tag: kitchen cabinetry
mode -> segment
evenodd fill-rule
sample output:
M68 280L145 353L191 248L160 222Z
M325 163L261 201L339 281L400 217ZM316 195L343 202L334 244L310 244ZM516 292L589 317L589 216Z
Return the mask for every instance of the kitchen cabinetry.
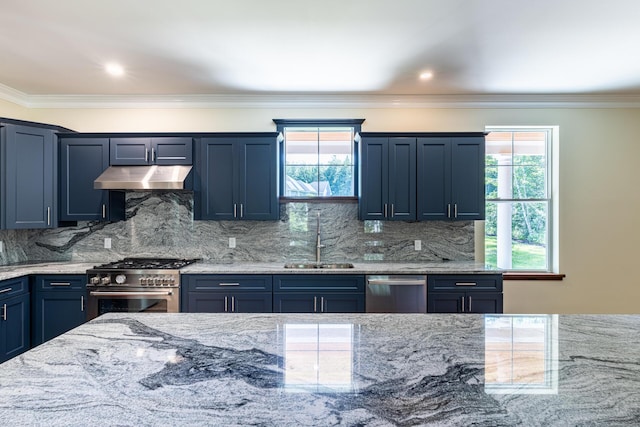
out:
M119 137L110 139L110 165L191 165L193 161L193 141L191 137L165 136L167 137Z
M365 311L365 280L363 275L338 275L329 274L325 275L274 275L273 280L274 285L273 304L273 311L285 313L361 313Z
M427 275L427 311L431 313L503 313L503 280L501 274L477 274L475 275Z
M37 275L32 278L32 292L33 308L32 316L33 322L32 345L38 345L86 322L86 275Z
M1 363L29 349L30 347L30 310L28 280L25 276L21 278L11 279L0 282L0 363Z
M95 138L87 137L83 138L61 137L59 141L60 145L60 212L59 221L122 220L125 216L125 193L121 191L94 190L94 180L105 170L109 167L109 137Z
M485 147L484 136L475 136L471 137L425 137L417 139L417 220L480 220L485 218L484 170L485 156Z
M56 138L53 129L2 123L0 133L0 199L1 203L0 228L17 229L51 228L57 225L57 192L56 179L57 163Z
M416 164L415 160L416 142L416 137L371 137L363 136L360 151L361 160L360 179L361 185L359 205L359 214L361 220L416 220Z
M203 138L196 146L196 176L194 186L194 219L213 220L275 220L279 218L279 211L277 177L278 171L277 134L273 133L261 134L225 134Z
M182 275L181 312L203 312L216 313L225 312L248 313L261 313L272 312L272 276L268 275Z

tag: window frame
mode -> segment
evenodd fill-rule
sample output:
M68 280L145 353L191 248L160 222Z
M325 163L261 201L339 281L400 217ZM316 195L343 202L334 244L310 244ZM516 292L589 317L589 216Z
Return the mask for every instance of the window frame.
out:
M553 274L558 272L559 267L558 246L558 226L559 216L557 199L558 187L558 148L559 126L552 125L542 126L533 125L525 126L510 126L499 125L495 126L485 126L485 132L543 132L547 133L545 158L546 162L546 198L535 198L519 199L515 198L505 199L485 197L485 210L490 203L508 202L512 203L523 202L547 202L547 211L546 220L547 224L546 237L546 267L542 269L533 269L517 268L503 269L508 279L536 280L548 278L552 280L562 280L565 276L561 274ZM483 262L486 258L484 251L485 245L483 245ZM486 239L486 231L483 231L483 239Z
M358 135L361 131L361 126L365 119L272 119L275 124L279 133L279 189L281 201L306 202L316 202L357 201L359 185L358 179L359 171L359 162ZM286 153L284 145L284 130L291 127L299 127L304 128L315 127L319 128L340 127L352 127L354 136L353 147L353 178L354 192L353 196L326 196L304 197L293 197L285 195L285 188L286 178L285 173L286 157Z

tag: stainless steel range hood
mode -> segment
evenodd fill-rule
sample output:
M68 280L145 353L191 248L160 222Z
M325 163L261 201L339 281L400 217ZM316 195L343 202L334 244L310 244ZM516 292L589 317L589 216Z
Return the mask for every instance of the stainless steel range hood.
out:
M154 165L150 166L111 166L102 173L94 182L94 189L115 190L178 190L187 189L184 183L192 168L192 165L173 165L169 166L159 165Z

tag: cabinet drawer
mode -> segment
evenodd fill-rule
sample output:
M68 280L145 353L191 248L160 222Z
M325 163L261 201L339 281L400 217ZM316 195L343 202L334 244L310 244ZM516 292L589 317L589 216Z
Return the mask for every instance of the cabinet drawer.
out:
M183 288L188 292L217 291L227 291L231 292L242 291L272 291L272 276L268 275L182 275L181 280Z
M337 275L328 274L324 275L276 275L273 277L274 283L274 292L291 292L299 291L303 292L316 291L347 292L364 292L365 282L363 275Z
M5 299L11 297L20 295L25 294L29 292L28 283L27 277L21 277L19 278L9 279L0 282L0 299Z
M453 290L464 291L488 291L501 292L503 287L503 280L501 274L472 274L468 275L428 275L427 280L428 292L433 291Z
M45 290L82 290L86 289L87 280L85 275L36 275L34 279L34 291Z

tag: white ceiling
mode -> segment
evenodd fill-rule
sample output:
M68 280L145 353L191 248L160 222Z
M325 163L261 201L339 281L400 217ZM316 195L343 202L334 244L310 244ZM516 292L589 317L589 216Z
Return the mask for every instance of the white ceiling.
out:
M2 0L0 7L0 97L27 105L66 97L95 96L168 99L183 96L291 96L310 95L365 96L443 96L640 95L640 0L175 0ZM121 62L127 73L117 80L103 72L106 62ZM419 73L430 69L435 77L425 82L418 79Z

